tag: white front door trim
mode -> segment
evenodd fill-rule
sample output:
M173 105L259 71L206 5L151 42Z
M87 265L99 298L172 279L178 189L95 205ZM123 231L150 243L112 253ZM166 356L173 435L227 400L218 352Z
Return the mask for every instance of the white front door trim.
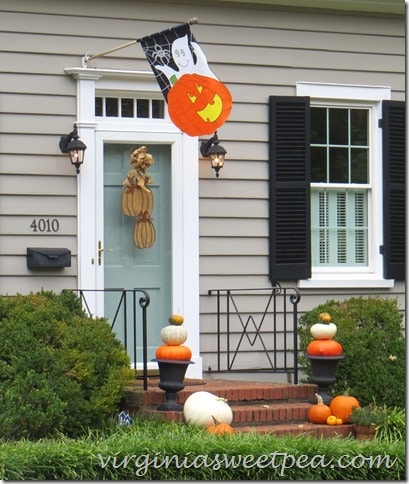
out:
M191 378L202 378L202 362L199 352L199 237L198 144L197 139L182 133L168 120L114 119L95 117L95 95L98 89L110 90L114 92L129 91L157 94L158 87L152 73L135 71L122 71L80 68L66 68L65 72L77 80L77 125L81 139L87 146L84 163L78 178L78 287L82 289L104 289L103 264L98 266L97 240L103 241L103 142L131 142L136 139L146 142L172 144L172 178L171 182L172 198L172 311L183 313L189 337L186 343L192 350L194 365L189 365L187 376ZM91 310L96 316L103 314L103 297L88 300Z

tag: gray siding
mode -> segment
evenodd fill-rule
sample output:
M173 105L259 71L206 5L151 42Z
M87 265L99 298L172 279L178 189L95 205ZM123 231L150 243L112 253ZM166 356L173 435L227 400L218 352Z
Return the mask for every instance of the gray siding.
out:
M80 66L82 56L88 52L97 53L193 17L200 18L192 30L201 44L214 71L231 90L234 105L230 119L219 131L220 140L227 150L227 160L218 181L204 160L200 161L200 271L202 342L205 369L214 357L205 353L214 347L215 299L207 295L209 289L221 288L268 287L268 95L295 95L296 82L303 81L391 86L394 100L403 100L405 91L405 26L403 17L288 10L265 6L256 8L215 6L208 2L192 5L156 1L98 0L59 2L48 0L2 0L0 7L0 281L0 293L26 292L46 288L57 290L76 286L77 229L76 176L66 157L59 152L58 137L67 133L76 117L76 82L64 74L64 66ZM68 247L73 252L73 265L70 269L28 277L25 258L26 247L31 245ZM149 70L140 46L136 45L92 61L91 67L139 70ZM301 313L328 299L349 297L363 292L351 290L304 290L300 306ZM58 234L34 233L30 228L33 218L55 218L61 222ZM403 308L404 288L399 282L392 290L369 290L364 292L399 297Z

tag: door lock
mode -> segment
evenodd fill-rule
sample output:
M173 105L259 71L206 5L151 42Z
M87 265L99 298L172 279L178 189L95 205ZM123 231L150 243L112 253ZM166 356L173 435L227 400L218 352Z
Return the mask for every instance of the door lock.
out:
M112 249L103 248L102 245L102 240L98 241L98 265L101 265L102 263L102 253L106 251L112 251Z

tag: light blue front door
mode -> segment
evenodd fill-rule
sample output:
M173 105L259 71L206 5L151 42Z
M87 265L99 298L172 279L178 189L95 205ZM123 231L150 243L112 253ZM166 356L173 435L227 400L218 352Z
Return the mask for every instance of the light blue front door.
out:
M168 318L171 311L172 280L171 213L171 146L167 144L155 144L137 143L133 144L105 143L104 148L104 249L103 256L105 289L119 288L124 289L141 288L147 290L150 296L150 304L148 308L148 361L154 357L157 346L161 344L160 331L168 322ZM135 246L133 236L136 218L127 216L122 213L121 198L124 181L129 171L134 168L130 165L130 154L144 144L155 161L147 170L154 182L148 187L153 191L154 205L152 217L156 233L156 241L151 248L140 249ZM136 342L136 363L142 361L141 311L138 305L136 339L133 330L133 312L132 301L128 292L127 309L127 323L126 342L131 361L134 362L134 347ZM105 291L105 314L112 322L117 307L120 293ZM113 329L121 340L125 343L124 308L122 304Z

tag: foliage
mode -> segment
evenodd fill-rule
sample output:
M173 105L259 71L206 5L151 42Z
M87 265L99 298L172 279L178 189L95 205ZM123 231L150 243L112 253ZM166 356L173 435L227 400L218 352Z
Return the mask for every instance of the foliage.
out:
M402 334L402 317L395 299L373 297L361 298L356 297L343 301L329 301L302 315L299 320L299 329L300 347L303 352L312 338L309 328L319 320L319 314L326 311L332 316L332 320L338 327L336 338L342 345L344 358L338 364L336 374L337 382L330 387L331 395L338 395L349 389L349 393L357 398L362 406L368 405L375 400L380 404L405 408L405 340ZM304 356L300 356L300 365L309 379L311 375L311 362Z
M376 430L375 439L382 441L392 442L398 440L403 440L405 437L405 425L406 421L405 416L405 410L397 407L389 408L384 406L383 409L385 416L384 420L379 425Z
M61 432L71 436L79 435L86 427L100 427L116 409L131 375L128 356L120 342L114 336L107 321L103 319L93 319L85 315L78 298L71 292L64 292L59 295L43 291L35 294L11 296L0 296L0 422L1 436L6 439L39 438Z
M0 479L9 480L155 480L159 481L178 480L226 480L230 481L251 480L399 480L405 479L405 441L389 443L336 438L318 439L306 436L278 436L237 433L233 435L211 435L204 429L190 425L150 421L137 421L128 427L117 427L109 433L94 433L75 440L62 436L55 439L43 439L36 442L26 440L0 444Z
M359 408L354 408L350 418L350 421L356 425L367 426L372 426L370 425L378 426L384 423L386 416L385 409L382 407L380 407L373 404Z
M350 421L356 425L369 426L374 425L376 428L375 438L380 441L384 441L391 442L405 439L405 410L397 407L390 408L385 405L381 406L377 406L375 403L367 406L359 408L354 408Z

